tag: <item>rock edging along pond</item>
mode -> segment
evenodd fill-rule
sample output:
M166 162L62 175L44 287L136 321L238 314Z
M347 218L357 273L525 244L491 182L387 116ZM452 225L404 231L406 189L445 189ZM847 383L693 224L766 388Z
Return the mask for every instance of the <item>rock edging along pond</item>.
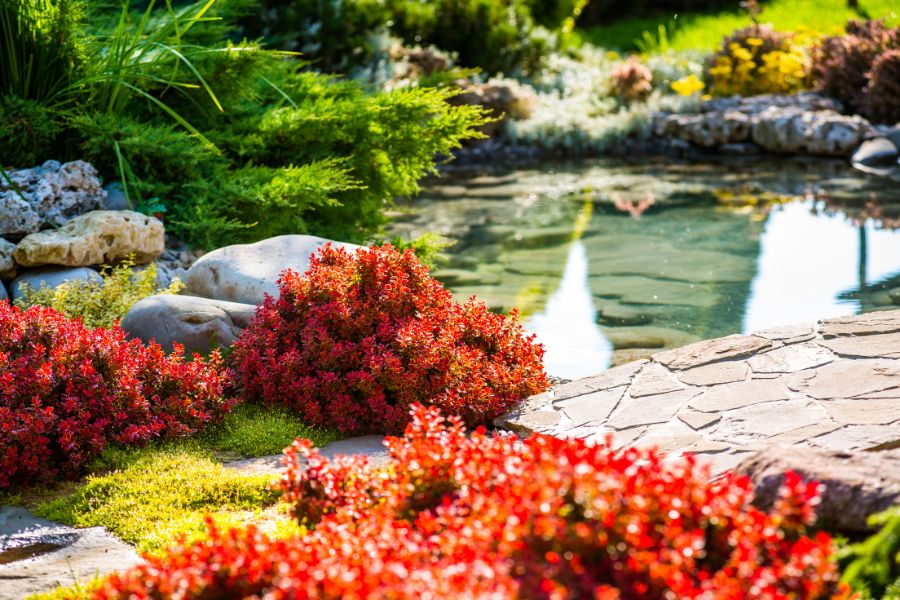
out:
M900 310L822 320L815 325L798 325L715 339L657 353L647 360L633 362L591 377L581 378L529 399L495 423L520 433L538 432L565 437L577 437L601 442L610 436L614 445L655 446L673 457L689 452L710 463L715 472L727 471L756 452L778 443L834 451L881 451L900 447Z

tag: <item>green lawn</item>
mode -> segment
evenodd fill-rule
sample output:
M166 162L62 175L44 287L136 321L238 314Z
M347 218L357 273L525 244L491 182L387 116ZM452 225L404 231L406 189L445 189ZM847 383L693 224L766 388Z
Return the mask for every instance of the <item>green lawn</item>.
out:
M717 46L723 37L736 29L747 26L752 22L744 10L711 14L683 14L625 20L607 25L578 31L576 39L599 46L627 51L641 49L642 44L635 40L643 40L645 31L658 42L660 25L665 29L669 48L677 50L710 50ZM779 30L795 30L804 27L825 33L839 33L848 20L860 16L847 8L847 0L771 0L763 3L764 9L758 20L762 23L769 23ZM895 0L859 0L861 13L872 18L885 18L889 24L900 25L900 4Z

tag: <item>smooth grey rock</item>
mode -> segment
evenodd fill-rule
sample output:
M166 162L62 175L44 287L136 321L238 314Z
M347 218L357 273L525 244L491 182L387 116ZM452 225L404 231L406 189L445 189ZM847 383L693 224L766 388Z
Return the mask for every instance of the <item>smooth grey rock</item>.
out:
M187 352L207 352L216 347L228 347L237 339L255 315L257 306L189 296L162 294L144 298L132 306L121 322L121 327L129 334L140 339L146 343L153 339L167 350L172 350L174 342L183 345Z
M277 281L284 270L290 268L302 274L308 269L310 256L330 240L306 235L285 235L268 239L252 244L227 246L208 253L195 262L188 271L185 292L198 296L247 304L261 304L266 296L279 297ZM336 246L352 251L360 246L333 241Z
M854 153L851 159L853 165L856 167L862 166L867 167L880 167L887 166L892 167L896 165L898 155L900 151L896 145L889 139L885 137L878 137L863 142Z
M389 455L382 436L369 435L355 437L336 441L320 449L320 453L326 457L332 459L339 455L362 455L367 457L369 464L375 467L385 466L389 461ZM279 475L283 469L283 454L276 454L225 463L227 467L246 473Z
M102 527L75 529L38 518L22 508L2 507L0 511L0 556L6 554L7 559L27 557L0 565L0 600L20 600L31 594L48 591L60 585L67 586L87 581L95 576L129 568L141 562L133 547L115 538Z
M14 278L17 272L17 266L13 258L13 254L15 250L16 245L4 239L0 238L0 280L6 280Z
M9 300L9 296L5 285L1 280L0 283L0 301L7 301Z
M801 474L804 478L818 481L825 486L817 509L818 525L843 531L868 531L867 518L900 503L900 451L870 452L851 452L819 450L794 446L772 446L764 451L748 457L736 467L736 473L751 477L755 487L755 505L767 510L774 504L785 472L790 470Z
M888 138L897 148L900 148L900 123L898 123L884 131L884 136Z
M41 221L57 226L62 225L75 216L100 208L106 195L101 185L97 170L90 164L83 161L77 161L61 164L57 161L48 161L39 167L8 172L8 176L16 188L11 188L6 180L0 180L0 198L18 197L21 195Z
M118 182L112 182L104 187L106 195L101 208L104 210L134 210L126 195L122 184Z
M102 283L103 279L97 271L83 267L72 268L62 267L45 267L25 271L13 280L10 285L10 294L13 301L23 298L22 285L27 284L30 288L37 290L44 286L48 288L56 288L64 283L76 280L91 281Z
M22 266L56 265L73 266L87 266L111 263L131 257L136 265L150 262L162 253L165 245L163 224L155 218L132 211L105 211L97 210L73 218L60 228L31 234L19 242L14 254L15 261Z

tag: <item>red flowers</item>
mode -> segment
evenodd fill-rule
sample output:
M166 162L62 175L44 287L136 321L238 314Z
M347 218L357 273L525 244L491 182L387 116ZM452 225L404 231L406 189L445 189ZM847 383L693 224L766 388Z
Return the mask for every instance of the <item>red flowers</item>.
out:
M355 254L328 245L314 257L305 276L286 270L280 282L281 298L266 300L253 323L238 341L232 356L245 399L289 405L311 424L335 426L345 433L400 432L409 419L409 407L415 403L438 406L447 413L461 416L468 425L481 424L498 415L515 402L547 388L547 381L541 364L542 348L524 334L515 317L498 316L473 299L462 305L455 303L448 291L435 281L411 251L401 254L389 245L358 250Z
M51 482L59 475L74 476L89 460L103 451L108 441L137 445L154 438L188 435L221 416L232 403L222 400L221 361L216 353L207 362L197 357L188 363L179 351L167 356L158 345L144 346L139 340L128 341L120 328L88 330L80 321L72 321L52 309L35 306L24 311L0 301L0 490L19 483Z
M280 484L310 533L276 541L251 528L222 533L211 527L209 540L174 548L170 554L107 580L97 599L273 597L277 598L587 598L656 600L670 598L757 599L820 599L846 596L846 589L838 586L830 538L822 533L811 539L804 534L818 487L788 476L781 501L770 514L752 508L749 481L731 476L715 483L691 458L665 463L651 451L632 449L616 452L605 447L537 435L521 441L513 437L493 437L480 430L468 437L459 418L443 419L436 409L415 408L404 438L390 440L391 463L383 470L368 467L362 458L346 458L330 463L302 440L286 451L288 469Z

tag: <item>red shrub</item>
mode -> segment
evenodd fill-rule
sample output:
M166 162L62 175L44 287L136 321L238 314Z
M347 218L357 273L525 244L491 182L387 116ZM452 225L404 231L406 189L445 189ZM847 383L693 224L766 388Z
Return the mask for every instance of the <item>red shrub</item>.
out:
M154 438L189 435L230 408L230 403L223 400L220 378L221 359L215 353L207 362L197 357L188 363L179 351L167 356L158 345L145 346L138 340L127 341L121 328L91 330L51 309L37 306L23 310L0 301L0 490L19 483L50 482L58 476L75 476L86 462L103 451L108 441L137 445Z
M770 514L752 508L749 481L731 476L716 482L690 458L666 463L652 451L631 449L618 452L583 442L535 435L522 442L514 437L490 437L480 430L468 438L459 418L443 419L436 409L415 408L404 438L389 440L391 462L385 470L370 468L363 458L341 458L331 464L302 440L286 451L287 470L281 483L299 518L311 528L308 535L273 541L252 528L222 534L211 527L211 539L174 548L171 553L107 581L97 599L185 598L241 598L249 594L272 598L583 598L660 600L665 598L758 599L815 599L847 596L846 588L838 587L829 536L805 537L805 528L813 518L818 486L788 475L781 500Z
M900 28L888 28L883 20L851 21L846 26L847 34L824 38L814 52L814 76L822 92L841 101L849 112L857 112L873 120L891 122L892 114L882 112L882 106L886 103L894 103L895 97L891 95L890 80L882 80L882 84L888 83L887 89L880 85L871 86L873 67L880 57L891 50L900 49Z
M254 320L234 346L232 357L244 399L291 406L310 424L335 426L345 433L400 432L409 419L409 407L415 403L434 405L474 426L497 416L513 403L548 387L541 363L542 348L524 334L514 314L509 319L492 313L474 298L460 306L409 250L402 254L389 245L360 249L354 254L329 245L314 256L305 277L289 270L282 274L279 299L267 298Z

